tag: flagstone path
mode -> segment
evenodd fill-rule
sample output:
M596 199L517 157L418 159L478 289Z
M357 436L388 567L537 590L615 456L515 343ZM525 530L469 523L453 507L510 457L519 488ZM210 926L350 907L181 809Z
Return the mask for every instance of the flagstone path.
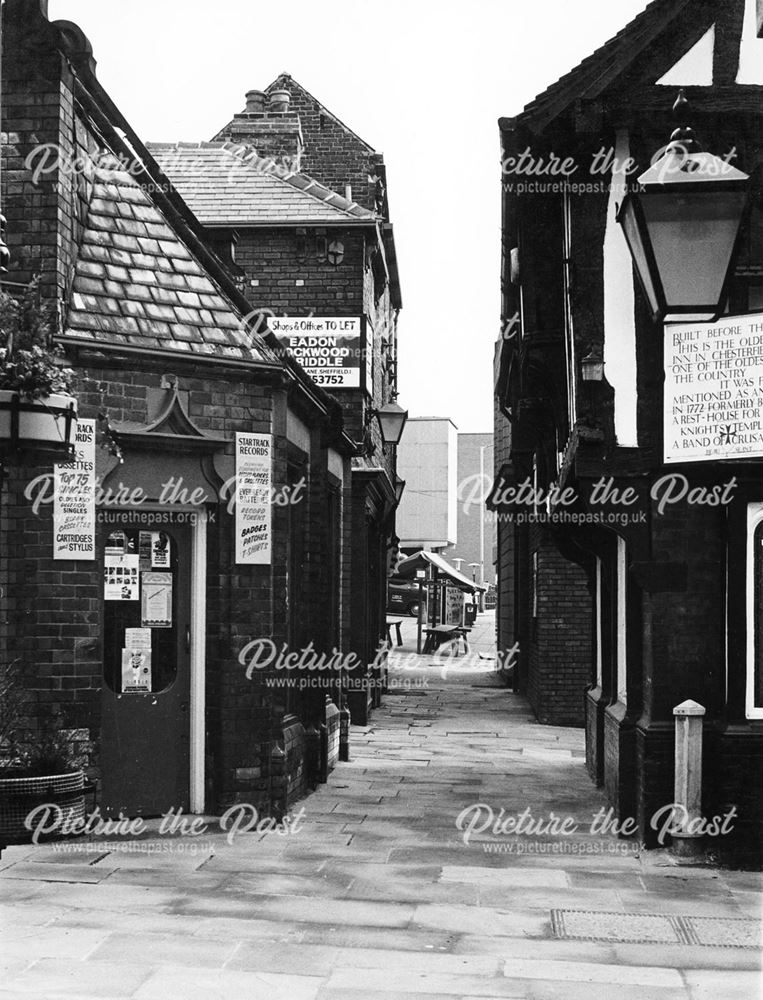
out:
M606 804L585 773L582 730L538 726L523 700L500 685L487 659L435 664L432 658L407 659L415 640L409 620L391 675L390 692L369 726L353 728L351 762L338 765L328 782L295 808L305 810L292 834L239 834L230 844L212 817L207 832L196 838L151 836L131 843L101 842L9 848L0 863L0 1000L177 1000L366 1000L511 998L558 1000L749 1000L759 995L760 875L679 865L662 850L641 856L631 843L591 831L591 821ZM493 618L483 615L474 634L474 652L489 650ZM525 833L518 836L508 830L524 814ZM569 830L554 833L554 818Z

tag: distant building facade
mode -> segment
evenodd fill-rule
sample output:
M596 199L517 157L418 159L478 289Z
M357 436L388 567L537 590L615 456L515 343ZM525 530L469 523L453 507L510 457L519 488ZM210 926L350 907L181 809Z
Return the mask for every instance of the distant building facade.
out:
M457 433L457 538L455 544L444 553L447 559L468 577L482 584L494 583L495 514L486 508L485 501L493 480L493 435L489 433Z
M402 552L410 553L423 548L438 552L457 542L458 437L456 425L449 418L431 417L419 417L408 419L403 439L398 449L398 476L407 483L398 512L397 527Z

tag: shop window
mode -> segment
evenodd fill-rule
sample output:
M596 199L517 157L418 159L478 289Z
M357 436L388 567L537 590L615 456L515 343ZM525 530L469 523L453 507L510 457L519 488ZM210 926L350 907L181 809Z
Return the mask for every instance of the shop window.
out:
M126 527L112 532L106 537L103 561L103 664L105 685L117 694L141 694L161 692L174 684L178 668L178 588L177 584L178 544L171 531L157 531Z
M748 505L747 595L747 671L746 714L747 718L763 718L763 502Z

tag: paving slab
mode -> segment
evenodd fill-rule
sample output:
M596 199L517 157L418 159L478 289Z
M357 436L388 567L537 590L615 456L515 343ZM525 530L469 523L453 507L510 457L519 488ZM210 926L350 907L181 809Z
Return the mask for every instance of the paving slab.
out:
M403 681L426 680L427 688L393 688L367 727L352 727L350 763L340 763L325 784L300 804L306 811L301 835L250 834L228 843L213 817L195 853L178 837L166 852L148 850L163 842L154 828L132 846L86 840L61 851L53 845L13 848L4 856L0 876L6 907L0 915L3 973L0 1000L190 1000L238 997L273 1000L372 1000L498 998L541 1000L747 1000L760 992L759 953L753 943L761 910L761 875L680 864L665 851L646 853L616 837L590 837L583 828L606 803L585 772L583 730L537 725L523 700L500 685L490 672L445 671L423 656L400 674ZM456 818L478 802L505 818L529 808L533 817L569 816L583 825L573 839L542 835L511 837L488 828L465 845Z

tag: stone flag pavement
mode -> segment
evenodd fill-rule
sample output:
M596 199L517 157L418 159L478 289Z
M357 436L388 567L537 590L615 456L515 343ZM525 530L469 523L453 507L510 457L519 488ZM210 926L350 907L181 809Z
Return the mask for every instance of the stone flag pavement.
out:
M7 849L0 866L3 895L0 999L161 1000L368 1000L506 998L537 1000L749 1000L760 995L759 957L761 901L760 875L676 863L665 850L640 854L634 845L599 829L606 818L605 800L584 772L582 731L538 726L523 700L500 685L488 659L493 618L484 614L474 632L473 654L447 662L412 657L414 622L405 622L404 646L395 650L389 693L369 726L353 729L351 762L339 764L325 785L295 808L285 832L234 832L229 825L252 816L230 816L224 832L212 816L196 823L195 836L153 828L139 838L117 836Z

